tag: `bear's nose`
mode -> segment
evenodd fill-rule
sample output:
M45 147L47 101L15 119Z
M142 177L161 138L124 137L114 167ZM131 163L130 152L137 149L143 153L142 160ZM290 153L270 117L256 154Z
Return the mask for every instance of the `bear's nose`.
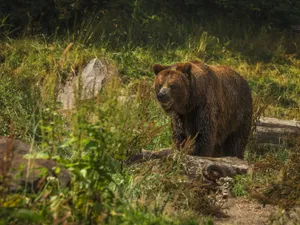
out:
M162 100L164 98L164 94L162 93L158 93L157 95L157 99L160 100Z
M168 101L168 95L165 93L159 92L157 95L157 99L161 102L165 102Z

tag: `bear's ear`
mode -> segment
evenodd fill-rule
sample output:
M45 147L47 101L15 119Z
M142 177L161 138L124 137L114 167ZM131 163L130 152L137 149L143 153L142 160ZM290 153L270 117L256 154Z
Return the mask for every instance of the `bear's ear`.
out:
M185 74L190 75L191 73L192 66L191 63L180 63L182 64L178 64L176 70L178 70Z
M191 63L185 63L184 66L184 70L186 74L190 75L191 73L192 67Z
M159 72L160 72L165 69L165 66L163 66L159 64L154 64L153 67L153 71L156 76Z

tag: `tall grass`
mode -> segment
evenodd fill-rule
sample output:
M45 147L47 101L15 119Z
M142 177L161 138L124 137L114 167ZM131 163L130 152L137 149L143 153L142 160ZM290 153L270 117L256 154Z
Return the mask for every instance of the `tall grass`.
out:
M129 23L113 12L104 15L100 21L96 13L91 13L76 32L68 32L67 37L62 37L57 34L49 37L42 35L30 36L13 39L4 35L0 42L0 124L0 135L7 136L12 132L8 128L13 122L15 137L29 141L35 140L42 150L65 166L73 174L73 182L69 189L60 189L50 183L40 194L26 197L17 194L18 203L9 210L8 222L18 222L17 209L27 207L50 223L59 223L65 220L69 222L125 224L138 222L148 224L191 224L195 222L177 218L172 220L164 215L167 207L168 191L177 196L178 208L185 209L191 206L197 211L202 205L196 201L202 194L200 188L191 193L180 181L182 177L174 172L181 163L166 162L164 174L136 171L128 171L121 162L130 155L138 152L143 148L153 150L171 145L170 121L156 102L153 91L151 65L155 63L170 64L174 62L201 59L210 64L225 64L237 70L249 81L253 94L258 100L257 105L263 105L267 99L269 106L263 115L300 120L300 110L299 49L300 39L296 35L272 29L268 26L258 27L248 24L233 23L223 19L196 22L162 15L142 16L142 6L137 5ZM76 100L76 108L62 115L57 97L60 86L68 79L81 73L88 61L95 57L107 61L119 69L115 78L105 84L103 89L96 98L86 101ZM235 191L239 195L244 195L243 182L250 182L241 178ZM134 203L144 200L138 196L150 195L152 203L150 208L147 201L140 205ZM140 176L148 182L135 184ZM70 42L74 43L71 48L66 49Z

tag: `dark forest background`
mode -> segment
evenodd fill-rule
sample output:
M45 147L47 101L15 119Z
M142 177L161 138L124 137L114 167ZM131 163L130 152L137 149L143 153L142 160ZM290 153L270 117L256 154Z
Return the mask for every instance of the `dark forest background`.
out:
M62 33L65 28L69 28L79 26L85 18L90 16L92 12L97 14L100 20L107 17L111 22L125 20L133 17L137 21L144 21L144 23L152 17L158 17L154 22L159 24L159 19L176 20L181 20L198 21L204 18L213 18L223 16L236 20L243 20L248 19L257 24L270 24L279 27L288 28L299 23L300 15L300 2L297 0L289 0L285 1L279 0L186 0L170 0L166 1L154 0L150 1L144 0L115 0L107 1L85 0L2 0L0 3L0 18L7 17L6 22L10 25L12 29L16 29L16 34L25 29L30 25L36 25L31 28L37 31L50 33L58 30Z

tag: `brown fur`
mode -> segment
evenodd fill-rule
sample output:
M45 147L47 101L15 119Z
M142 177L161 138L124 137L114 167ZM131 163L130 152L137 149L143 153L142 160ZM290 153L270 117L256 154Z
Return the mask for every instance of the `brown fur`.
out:
M173 139L179 149L188 138L195 138L195 146L192 154L204 156L235 156L243 159L245 147L250 133L252 116L252 102L251 91L245 79L233 70L225 66L208 66L200 61L192 61L187 63L179 63L169 66L163 66L156 64L153 67L155 78L154 84L157 96L163 93L163 99L159 101L163 108L171 117L172 125Z

